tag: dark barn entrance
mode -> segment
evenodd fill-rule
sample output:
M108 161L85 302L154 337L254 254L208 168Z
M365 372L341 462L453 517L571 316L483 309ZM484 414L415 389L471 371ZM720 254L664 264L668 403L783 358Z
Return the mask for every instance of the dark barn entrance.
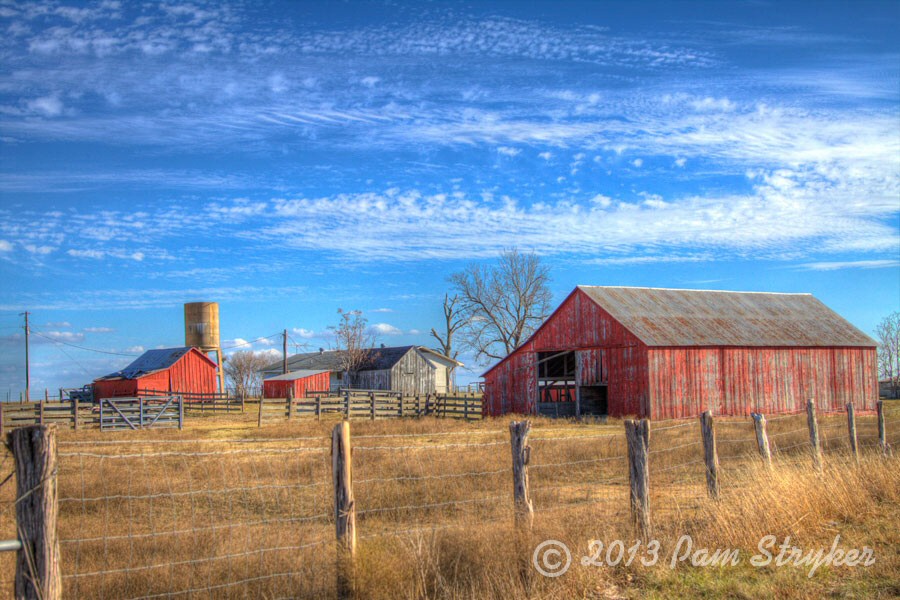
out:
M604 416L608 414L607 385L577 387L577 360L575 351L537 352L538 413L542 415L553 417L573 417L581 415Z
M581 414L586 415L595 415L604 416L608 415L608 388L605 384L600 386L584 386L580 387L580 402Z

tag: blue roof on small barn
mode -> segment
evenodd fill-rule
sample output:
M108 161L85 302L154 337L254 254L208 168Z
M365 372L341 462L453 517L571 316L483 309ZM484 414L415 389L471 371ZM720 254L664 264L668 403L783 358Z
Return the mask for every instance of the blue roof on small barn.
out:
M176 347L178 348L155 349L147 351L122 370L110 374L100 378L97 380L118 379L134 379L159 371L164 370L172 366L185 355L191 351L192 347Z

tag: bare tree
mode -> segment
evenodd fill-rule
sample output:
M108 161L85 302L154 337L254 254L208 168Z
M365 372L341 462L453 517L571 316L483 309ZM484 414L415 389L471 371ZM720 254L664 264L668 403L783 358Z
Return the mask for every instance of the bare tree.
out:
M358 372L378 358L373 349L375 341L375 336L369 328L367 319L362 316L362 312L358 310L345 311L339 308L340 321L338 325L329 327L335 337L335 347L339 354L342 371L348 375L351 382L355 381Z
M464 323L460 332L464 344L475 352L477 360L484 362L505 357L527 339L549 314L551 298L549 269L535 253L524 254L515 249L502 251L497 263L491 266L472 264L462 271L452 275L450 279L459 297L461 317Z
M446 356L455 360L460 352L453 346L453 340L454 334L462 328L465 322L460 312L459 299L459 295L453 295L445 294L443 305L443 310L445 318L444 334L442 335L437 332L435 328L431 328L431 336L436 339L439 345L436 349ZM446 388L448 392L451 391L451 384L455 367L451 367L446 370Z
M896 398L900 389L900 312L894 312L881 320L875 329L878 343L878 358L879 380L890 382L891 397Z
M265 354L247 350L237 352L226 358L223 371L237 394L243 393L248 396L256 396L261 395L262 381L262 370L271 362L271 357Z

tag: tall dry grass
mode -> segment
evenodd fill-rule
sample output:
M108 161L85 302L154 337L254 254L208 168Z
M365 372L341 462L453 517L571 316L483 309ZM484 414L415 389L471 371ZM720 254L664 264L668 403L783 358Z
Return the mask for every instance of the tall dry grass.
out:
M60 432L60 532L66 596L82 598L182 597L187 598L316 598L333 596L335 576L328 435L335 422L296 421L256 429L251 417L196 420L187 431ZM536 513L533 536L523 545L514 532L507 419L468 423L431 419L352 422L354 475L359 538L356 584L361 598L534 598L609 597L668 593L657 586L675 576L662 567L574 567L555 580L538 576L527 566L531 549L538 541L554 538L569 544L577 564L590 538L635 540L628 513L628 484L622 423L589 425L534 419L530 480ZM771 471L758 460L752 426L747 419L717 421L723 497L715 502L707 498L697 422L656 423L651 434L651 502L655 534L666 557L681 534L691 535L697 545L753 552L762 535L791 536L797 545L823 545L835 531L865 523L900 505L900 469L874 455L873 418L861 416L858 427L864 452L860 466L849 459L843 416L822 418L827 461L822 474L812 471L804 416L773 420L769 427L777 457ZM886 556L878 568L898 567L896 523L892 531L860 537ZM0 513L0 536L15 535L11 512ZM0 557L0 579L11 580L11 555ZM12 501L12 483L0 489L5 508Z

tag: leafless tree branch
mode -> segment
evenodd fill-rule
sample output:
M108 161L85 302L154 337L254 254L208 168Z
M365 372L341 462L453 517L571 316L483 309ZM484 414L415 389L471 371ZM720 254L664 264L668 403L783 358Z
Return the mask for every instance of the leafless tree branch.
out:
M474 351L479 362L502 358L514 350L530 336L549 314L551 298L549 269L535 253L523 254L514 248L503 252L494 266L474 265L452 275L450 279L459 302L460 334L464 345Z
M900 312L894 312L880 321L875 329L878 344L878 359L879 379L889 381L893 398L896 397L900 386Z

